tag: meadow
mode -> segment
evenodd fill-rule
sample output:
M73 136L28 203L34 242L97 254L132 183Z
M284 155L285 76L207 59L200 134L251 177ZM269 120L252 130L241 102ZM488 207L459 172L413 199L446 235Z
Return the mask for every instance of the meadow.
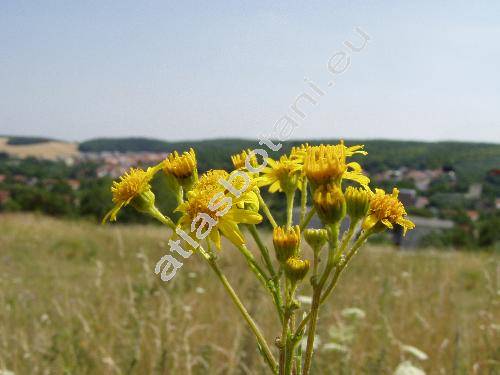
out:
M0 217L0 373L29 374L266 374L266 369L257 351L255 342L222 288L204 263L194 255L188 259L171 282L165 283L154 273L154 265L167 251L167 231L156 225L115 225L101 226L85 221L65 221L32 214L5 214ZM385 247L367 246L356 257L342 278L334 296L321 313L318 332L319 337L313 374L392 374L401 363L411 363L429 374L500 374L500 254L484 252L460 252L439 250L401 251ZM230 280L271 342L279 335L278 324L267 297L248 272L240 255L227 242L220 256L220 261ZM307 294L307 287L298 294Z

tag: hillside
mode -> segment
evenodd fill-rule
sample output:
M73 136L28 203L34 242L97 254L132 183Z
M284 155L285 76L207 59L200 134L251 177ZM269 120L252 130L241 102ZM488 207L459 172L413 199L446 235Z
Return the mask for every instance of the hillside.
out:
M206 170L212 168L231 169L231 164L228 156L244 149L260 147L256 140L234 139L224 139L170 142L156 139L140 138L102 138L85 141L79 144L34 137L0 137L0 153L5 153L18 158L33 157L52 160L78 156L80 152L101 152L105 151L128 152L169 152L173 150L183 150L193 147L197 152L200 170ZM447 167L453 168L459 176L462 182L467 183L481 180L488 171L500 165L500 144L453 142L426 142L383 140L346 140L346 144L363 144L371 156L363 161L364 168L372 173L403 166L416 169L429 169ZM283 148L280 152L287 151L293 146L307 142L311 144L326 143L337 143L337 139L330 140L297 140L283 144ZM271 157L278 156L270 153Z
M0 137L0 153L5 153L12 157L22 158L33 157L42 159L53 160L69 157L73 157L79 155L78 144L74 143L43 139L35 138L13 137Z

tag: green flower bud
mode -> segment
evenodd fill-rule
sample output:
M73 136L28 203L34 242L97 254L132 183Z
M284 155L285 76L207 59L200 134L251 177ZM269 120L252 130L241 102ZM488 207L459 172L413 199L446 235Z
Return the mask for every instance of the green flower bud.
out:
M144 213L150 213L151 211L155 206L155 197L154 193L150 190L145 191L139 194L131 200L130 204L133 207L139 212Z
M136 209L139 212L147 214L165 224L173 225L170 219L166 218L158 209L155 205L155 194L150 190L146 191L138 195L131 200L130 205Z
M276 257L280 263L284 263L290 258L298 254L299 247L300 243L300 229L298 225L293 227L278 227L274 228L273 233L273 242L275 249Z
M346 202L343 193L338 185L321 185L315 190L313 197L313 202L319 217L325 225L334 224L338 223L346 215Z
M324 229L307 229L305 230L304 231L304 237L306 241L311 247L314 251L317 251L321 249L327 241L328 239L328 234L326 230Z
M347 213L352 220L358 220L366 216L370 206L371 192L368 191L362 188L356 188L349 186L346 190L344 195L345 197L347 209Z
M310 265L309 260L303 260L297 257L291 257L286 261L284 269L285 269L285 273L289 279L293 282L298 282L302 280L306 275L309 269Z

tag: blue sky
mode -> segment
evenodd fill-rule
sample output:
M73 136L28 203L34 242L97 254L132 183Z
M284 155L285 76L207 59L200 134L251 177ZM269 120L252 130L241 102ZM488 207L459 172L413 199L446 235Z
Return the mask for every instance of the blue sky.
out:
M249 2L242 4L236 2L102 1L20 1L2 0L0 4L0 134L39 135L74 140L105 136L147 136L172 140L229 137L257 138L261 133L271 133L274 125L290 108L297 96L308 90L305 76L325 91L315 106L301 103L306 116L294 131L293 138L380 138L434 140L446 139L500 142L500 1L432 1L410 2L369 1ZM350 51L342 44L347 40L360 44L357 26L370 35L370 41L360 53L351 53L351 66L341 75L335 76L335 86L327 86L333 77L327 68L328 61L338 51Z

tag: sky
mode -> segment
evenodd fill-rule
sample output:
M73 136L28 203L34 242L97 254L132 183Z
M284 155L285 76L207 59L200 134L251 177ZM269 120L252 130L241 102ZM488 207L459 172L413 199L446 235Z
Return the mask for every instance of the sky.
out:
M262 134L275 134L276 124L293 124L289 136L296 139L317 138L500 141L500 1L310 1L306 2L162 1L39 1L1 0L0 5L0 135L35 135L75 141L99 137L143 136L168 140L180 140L236 137L256 139ZM359 51L353 51L345 45L346 40ZM322 92L313 91L310 81ZM365 45L361 34L369 38ZM304 93L315 102L305 100Z

